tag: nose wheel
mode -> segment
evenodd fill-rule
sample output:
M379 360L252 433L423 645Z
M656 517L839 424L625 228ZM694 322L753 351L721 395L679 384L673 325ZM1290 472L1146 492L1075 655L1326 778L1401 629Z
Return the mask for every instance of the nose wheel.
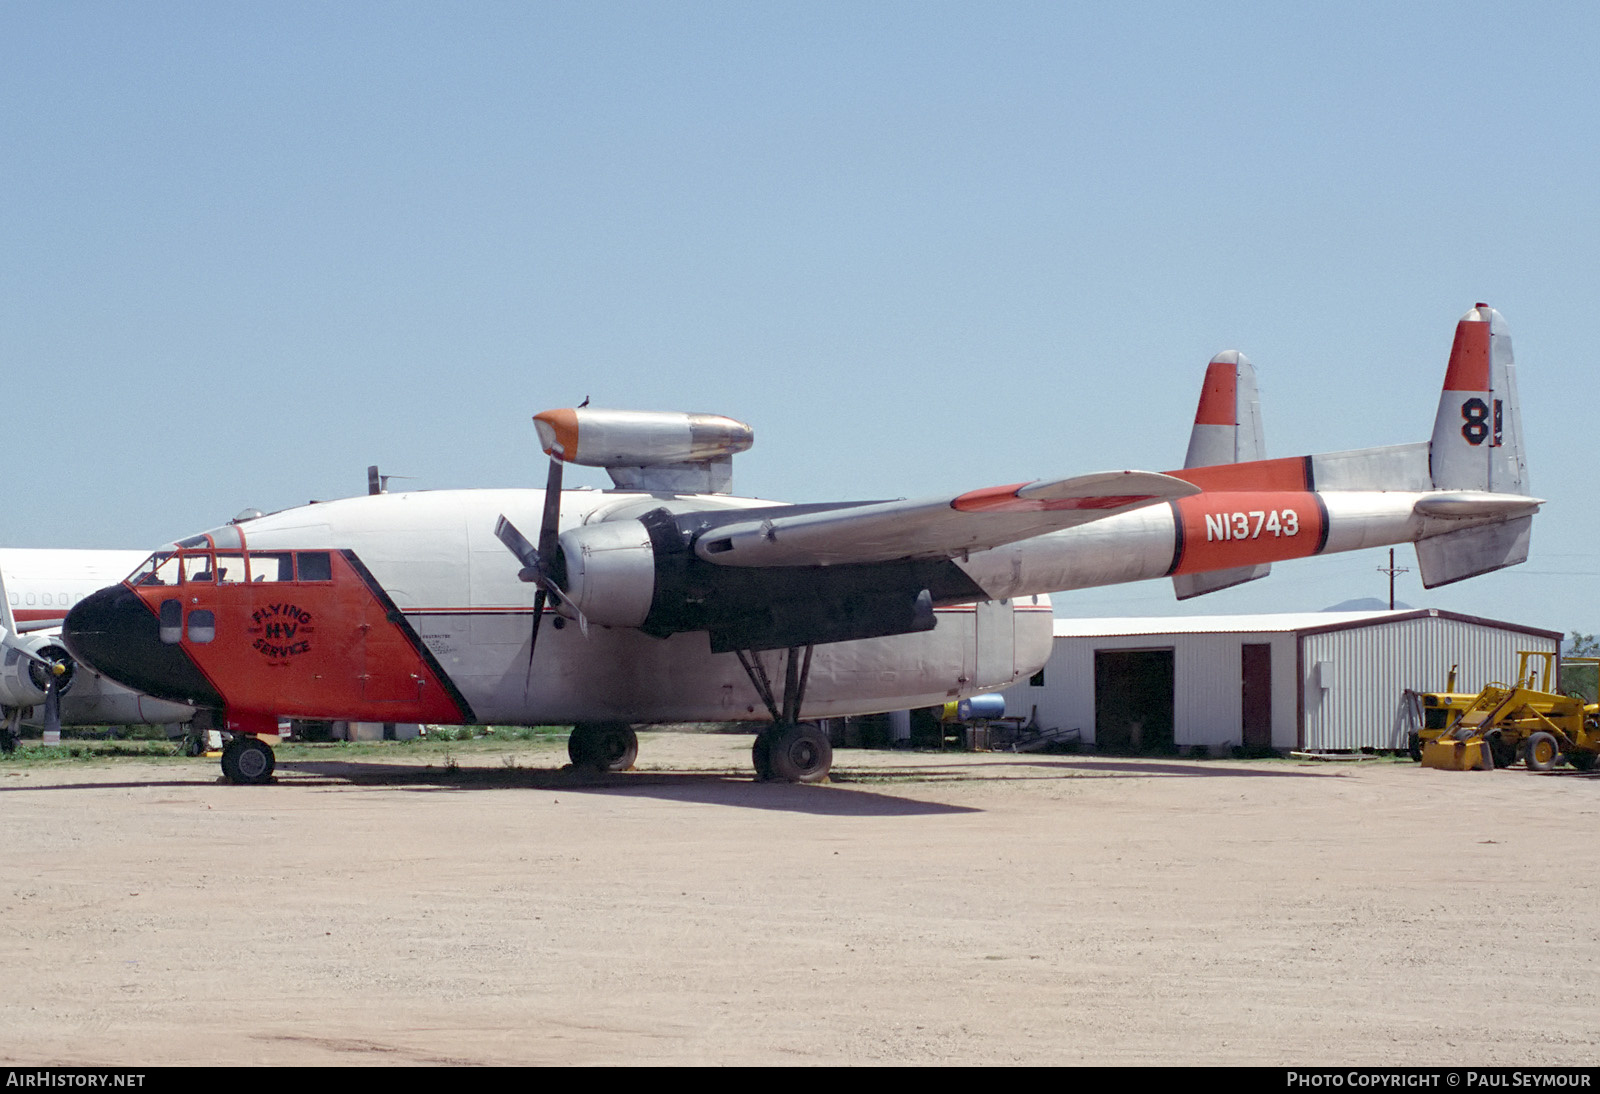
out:
M253 736L235 736L225 745L221 759L221 767L224 775L229 781L239 785L261 785L270 781L275 767L275 755L271 747Z

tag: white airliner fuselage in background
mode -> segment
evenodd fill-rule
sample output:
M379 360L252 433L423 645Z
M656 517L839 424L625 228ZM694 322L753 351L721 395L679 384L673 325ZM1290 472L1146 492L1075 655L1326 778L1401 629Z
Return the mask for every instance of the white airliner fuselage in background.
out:
M116 550L0 548L0 627L12 634L0 655L0 748L13 745L20 724L43 725L47 677L38 663L24 656L24 651L61 663L60 722L66 725L112 725L185 723L196 713L191 705L141 694L74 663L61 643L59 629L70 608L100 589L120 583L147 557L147 552Z

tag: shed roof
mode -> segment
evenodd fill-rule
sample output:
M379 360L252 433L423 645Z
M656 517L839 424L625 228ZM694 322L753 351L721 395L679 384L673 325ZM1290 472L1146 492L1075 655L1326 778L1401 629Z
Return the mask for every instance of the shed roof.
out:
M1418 618L1440 618L1534 635L1559 642L1563 636L1559 633L1509 622L1471 616L1435 609L1408 609L1331 612L1313 612L1202 616L1072 618L1057 617L1054 621L1054 637L1103 637L1137 635L1224 633L1303 633L1346 629Z

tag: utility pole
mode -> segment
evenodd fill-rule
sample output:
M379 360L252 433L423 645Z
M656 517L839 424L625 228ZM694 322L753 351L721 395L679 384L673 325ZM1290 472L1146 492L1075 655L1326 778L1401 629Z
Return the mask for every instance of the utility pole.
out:
M1396 567L1393 548L1388 549L1389 562L1387 567L1378 567L1379 572L1388 573L1389 581L1389 610L1395 610L1395 575L1399 573L1410 572L1408 567Z

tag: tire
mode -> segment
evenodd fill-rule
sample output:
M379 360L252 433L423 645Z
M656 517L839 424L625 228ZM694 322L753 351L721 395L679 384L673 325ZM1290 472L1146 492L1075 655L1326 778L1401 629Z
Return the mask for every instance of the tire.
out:
M624 723L587 723L574 725L568 744L569 758L574 766L610 772L619 772L631 769L637 757L638 749L637 735L631 727Z
M1568 763L1576 770L1587 772L1595 769L1597 757L1595 753L1581 751L1570 754L1567 758Z
M825 780L831 768L832 750L828 736L816 725L806 723L780 728L772 739L770 749L770 763L773 778L787 782L816 783Z
M1524 749L1525 760L1529 771L1545 772L1552 769L1560 761L1560 752L1558 743L1553 735L1543 730L1529 736Z
M1508 768L1516 762L1517 752L1515 745L1507 741L1501 732L1497 731L1490 733L1487 740L1495 768L1500 769Z
M226 778L238 785L262 785L270 782L275 766L275 755L270 747L256 737L234 737L225 748L221 760L221 767Z
M1421 738L1419 733L1414 732L1409 735L1408 744L1408 754L1413 762L1420 762L1422 758L1422 751L1423 747Z
M769 780L773 778L771 763L771 752L772 730L763 729L757 733L752 746L752 761L758 780Z

